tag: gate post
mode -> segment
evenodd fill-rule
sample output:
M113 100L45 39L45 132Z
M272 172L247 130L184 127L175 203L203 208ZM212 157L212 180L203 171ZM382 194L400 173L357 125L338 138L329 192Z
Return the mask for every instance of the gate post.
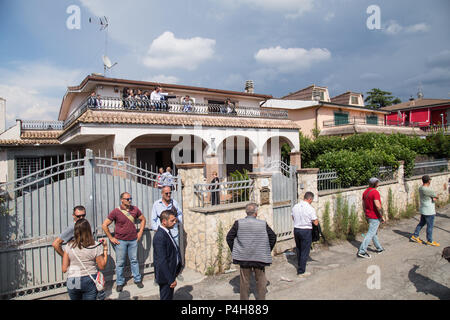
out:
M84 165L85 187L85 198L86 218L92 222L92 228L94 235L94 239L96 239L98 235L97 228L97 219L95 204L95 184L94 167L95 167L93 150L89 149L86 149L86 155L84 159Z

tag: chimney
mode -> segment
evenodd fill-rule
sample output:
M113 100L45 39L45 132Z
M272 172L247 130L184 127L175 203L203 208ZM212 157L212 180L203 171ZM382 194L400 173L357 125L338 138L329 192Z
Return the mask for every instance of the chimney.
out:
M0 133L3 133L6 129L6 100L0 97Z
M254 93L254 81L252 80L247 80L245 84L245 92L248 93Z

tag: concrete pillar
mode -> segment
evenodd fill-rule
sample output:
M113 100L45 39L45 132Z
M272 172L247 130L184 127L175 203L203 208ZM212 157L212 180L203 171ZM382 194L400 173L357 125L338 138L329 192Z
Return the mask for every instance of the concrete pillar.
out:
M290 159L290 165L296 167L296 169L300 169L301 167L301 152L297 151L299 152L293 152L289 153Z
M298 193L298 201L302 200L306 192L312 192L314 195L314 199L312 205L317 211L318 207L318 192L317 177L319 170L318 168L307 168L303 169L297 169Z
M219 163L219 157L216 155L207 155L206 157L205 155L206 173L206 180L208 183L212 180L212 176L213 172L217 172L219 177L219 178L223 176L223 172L220 172Z
M264 155L261 153L253 153L252 156L253 172L262 172L264 168Z

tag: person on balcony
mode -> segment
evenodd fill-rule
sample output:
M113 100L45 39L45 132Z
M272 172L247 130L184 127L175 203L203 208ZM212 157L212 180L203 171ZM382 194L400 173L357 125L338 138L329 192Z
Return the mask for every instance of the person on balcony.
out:
M135 101L136 101L136 105L138 109L142 109L144 106L144 104L142 100L142 91L139 89L137 89L137 91L134 97Z
M129 109L136 109L136 102L134 93L133 89L129 89L128 95L126 99L126 104Z
M158 111L168 111L168 105L166 101L166 97L168 96L168 93L163 93L161 87L157 86L159 87L155 87L155 89L151 94L151 98L152 104L156 109Z
M185 95L187 96L181 98L181 103L183 106L183 112L192 112L192 105L195 104L195 98L191 98L189 95Z
M219 186L220 181L218 177L217 172L213 172L213 178L210 183L211 184L209 187L211 195L211 205L219 205L220 203L220 194L219 190L220 188L220 184Z
M143 104L146 110L152 110L152 107L150 93L149 91L145 91L142 97Z
M95 108L99 105L97 100L97 96L95 92L96 91L92 92L89 98L88 99L88 107Z

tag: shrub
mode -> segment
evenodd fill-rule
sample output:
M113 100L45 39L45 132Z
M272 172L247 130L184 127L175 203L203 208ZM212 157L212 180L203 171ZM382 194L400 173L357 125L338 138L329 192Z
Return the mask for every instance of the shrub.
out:
M355 205L352 205L349 220L349 230L347 238L349 240L354 240L360 228L360 226L358 214L357 214Z
M398 210L395 206L394 202L393 193L391 189L392 188L389 188L388 193L388 218L391 219L396 219Z
M331 229L330 207L330 203L328 202L326 202L324 212L322 216L323 221L322 222L322 232L326 240L331 240L335 239L335 236L332 230Z
M342 195L338 194L336 200L336 211L334 217L334 230L336 237L340 239L344 239L347 237L349 226L349 217L348 212L349 208L348 203L347 201L343 199Z

